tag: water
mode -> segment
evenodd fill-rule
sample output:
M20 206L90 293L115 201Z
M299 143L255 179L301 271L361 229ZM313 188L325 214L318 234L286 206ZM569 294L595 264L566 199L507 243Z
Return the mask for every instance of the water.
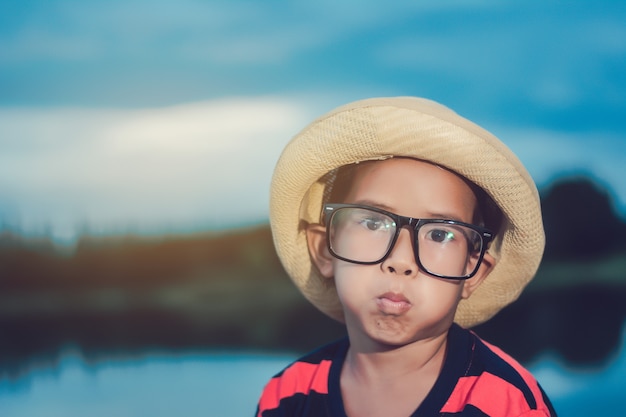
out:
M253 416L262 387L271 376L292 360L291 355L276 356L253 354L235 354L221 353L197 355L147 355L140 359L103 361L96 364L88 364L78 354L68 353L63 358L56 369L34 371L16 381L0 380L0 417L88 417L163 416L183 415L187 417L200 416Z
M252 416L262 387L272 375L293 360L293 356L250 353L211 353L176 355L168 354L149 354L140 358L108 360L88 364L78 353L66 352L56 368L35 370L15 380L0 379L0 417L105 417L148 416L153 417L179 415L188 416ZM585 369L566 366L556 358L547 355L529 367L544 387L560 415L572 417L598 415L606 417L623 415L621 409L626 383L626 350L622 342L622 348L607 366L599 369Z

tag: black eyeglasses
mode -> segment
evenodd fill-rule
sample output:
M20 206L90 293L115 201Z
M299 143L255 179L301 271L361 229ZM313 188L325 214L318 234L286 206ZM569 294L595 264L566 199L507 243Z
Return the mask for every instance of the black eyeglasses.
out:
M489 244L493 238L493 233L482 227L454 220L438 219L420 219L402 216L374 207L355 204L325 204L323 209L327 234L328 249L334 257L348 262L367 265L383 262L391 252L402 228L407 228L411 233L415 258L420 269L430 275L441 278L462 280L470 278L476 274Z

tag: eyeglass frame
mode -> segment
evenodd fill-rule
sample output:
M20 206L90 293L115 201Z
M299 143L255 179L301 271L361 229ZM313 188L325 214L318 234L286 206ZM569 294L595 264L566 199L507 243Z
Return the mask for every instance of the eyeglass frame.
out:
M407 228L411 234L414 257L420 270L431 276L444 279L461 280L466 280L474 276L478 271L483 260L485 254L494 238L493 232L488 229L481 226L450 219L427 219L404 216L376 207L359 204L333 203L325 203L323 207L324 226L326 226L326 237L328 249L331 255L338 259L355 264L368 265L375 265L383 262L389 257L395 246L400 233L402 229ZM344 208L358 208L373 211L388 216L394 221L396 226L393 238L391 240L388 248L383 256L376 261L357 261L343 257L334 252L331 243L330 231L328 227L333 216L338 210ZM432 272L423 266L419 256L419 249L417 237L419 229L425 224L436 224L459 225L469 228L477 232L481 239L481 248L478 260L472 272L463 276L449 276Z

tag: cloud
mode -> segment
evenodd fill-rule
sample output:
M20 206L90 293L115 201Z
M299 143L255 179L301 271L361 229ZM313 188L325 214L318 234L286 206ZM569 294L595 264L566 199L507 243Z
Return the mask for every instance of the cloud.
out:
M150 60L163 55L195 61L212 61L222 64L285 62L288 58L307 50L329 47L338 42L355 39L375 29L382 35L398 22L410 17L441 18L442 13L486 10L498 4L487 1L420 2L400 1L392 5L375 2L297 2L287 3L243 1L220 2L210 1L203 2L184 0L174 2L166 0L133 0L122 2L92 1L79 3L63 0L52 3L40 0L29 4L16 3L0 21L6 29L0 37L0 48L4 62L39 62L43 60L96 61L109 58L142 58Z
M540 183L572 167L591 170L612 185L624 206L624 182L616 173L626 155L624 133L626 30L622 24L625 8L613 1L571 2L566 5L537 0L516 4L489 0L461 1L336 2L168 1L85 2L36 0L32 2L11 2L0 16L0 101L6 106L0 109L0 221L28 229L54 228L70 236L80 223L106 228L122 228L133 221L137 228L198 222L201 226L230 222L238 216L264 217L270 171L284 141L312 118L346 101L377 95L422 95L441 101L485 127L497 125ZM212 208L226 200L236 202L227 209L232 219L212 215ZM316 97L303 97L301 91L315 91Z
M14 2L0 20L3 31L0 35L0 101L6 105L24 104L142 106L163 105L233 95L271 94L314 89L364 91L367 96L373 93L426 95L461 108L465 107L512 122L515 117L522 123L559 125L564 120L623 128L623 118L617 111L609 117L580 118L577 113L600 108L605 115L615 108L624 108L626 37L623 6L607 0L592 3L570 2L567 6L538 0L507 4L491 0L460 1L338 2L326 0L318 2L190 1L147 0L74 2L65 0L50 2L38 0L31 3Z
M326 6L301 4L241 1L224 2L170 1L165 0L155 1L135 0L116 3L100 1L82 3L59 1L54 3L38 2L37 7L13 6L16 10L11 20L6 21L5 33L0 36L0 49L4 63L54 61L99 61L113 59L145 59L149 61L164 56L198 62L206 61L227 64L283 62L294 53L316 46L330 44L343 32L350 31L355 25L364 27L380 16L375 12L380 8L359 8L357 13L333 13L337 6L327 2Z
M0 109L0 217L6 225L35 234L45 231L62 240L72 240L83 226L98 231L161 231L169 225L173 230L232 226L266 219L269 183L273 167L285 143L312 117L310 107L296 99L273 97L224 99L162 108L125 110L113 109Z
M158 108L126 109L43 108L0 109L0 220L4 226L28 234L49 234L59 241L70 242L86 230L93 233L161 233L234 227L266 220L270 178L275 163L286 142L311 120L338 104L339 98L331 105L329 97L295 96L265 96L230 98ZM520 158L539 185L544 186L564 172L590 172L610 186L617 199L616 204L626 213L626 186L622 170L626 146L622 137L596 133L571 133L534 128L500 126L491 129L505 141Z

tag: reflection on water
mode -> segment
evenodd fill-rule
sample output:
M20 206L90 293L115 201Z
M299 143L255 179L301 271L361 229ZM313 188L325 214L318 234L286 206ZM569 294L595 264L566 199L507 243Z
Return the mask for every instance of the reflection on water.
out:
M263 385L267 382L268 378L291 361L293 357L246 354L227 354L223 353L196 355L148 355L140 359L107 361L90 365L85 363L78 354L67 353L57 369L33 372L17 380L11 381L5 379L0 381L0 417L38 417L61 416L74 417L175 416L252 416Z
M626 351L623 341L618 355L602 369L590 368L574 368L563 366L561 361L546 357L529 368L540 382L550 398L557 412L561 416L582 417L597 416L614 417L623 416L623 406L624 388L626 384Z
M174 415L197 416L252 416L260 391L268 378L295 358L288 355L225 353L174 355L149 354L138 359L104 361L89 365L77 353L67 352L57 368L34 371L15 380L0 379L0 415L4 417L41 417L56 416L79 417L169 416ZM607 367L593 370L566 367L554 358L547 356L529 367L542 384L561 416L581 416L602 415L606 417L622 415L620 410L626 378L626 351L623 341L619 353Z

